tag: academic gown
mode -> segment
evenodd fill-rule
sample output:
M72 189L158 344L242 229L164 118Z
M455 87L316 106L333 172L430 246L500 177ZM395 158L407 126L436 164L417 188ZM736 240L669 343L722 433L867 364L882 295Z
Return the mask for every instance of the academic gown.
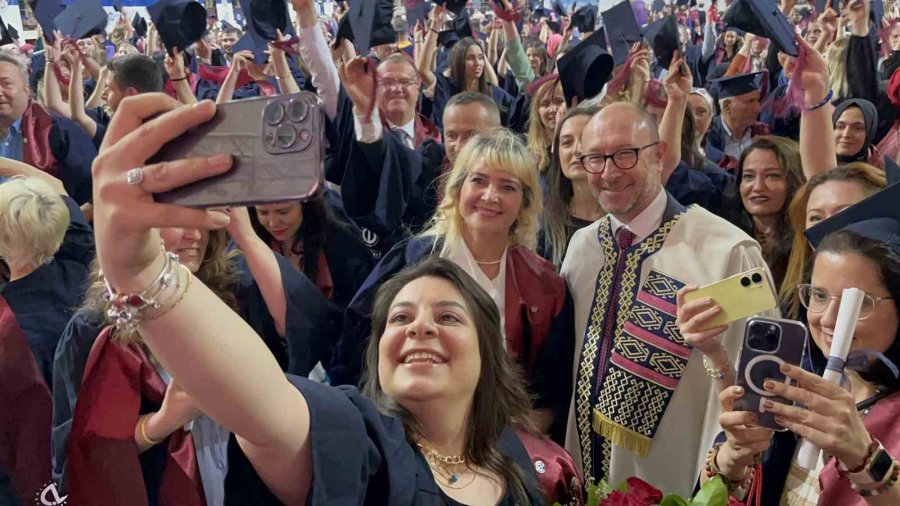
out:
M429 119L443 132L443 113L449 100L455 95L462 91L457 83L452 79L445 76L441 73L435 72L435 78L434 93L431 99L425 98L424 102L430 102L430 114ZM500 111L501 125L505 126L509 126L510 115L513 111L514 97L501 88L491 85L491 97L497 105Z
M734 196L735 184L735 176L712 163L705 163L698 169L692 169L682 160L666 182L665 188L678 202L685 206L697 204L703 207L712 213L721 216L728 208L728 204Z
M341 187L341 193L345 209L352 220L371 235L363 238L369 247L384 255L397 243L412 234L419 232L433 215L439 202L439 182L445 165L445 147L427 138L415 151L406 147L398 135L385 128L383 139L370 144L360 143L353 138Z
M456 506L460 504L446 496L438 486L424 457L415 445L411 444L400 420L379 412L374 403L352 387L332 387L289 375L288 379L303 395L309 408L313 474L307 504L314 506L354 506L360 504L402 506ZM571 459L562 449L546 440L507 427L501 434L497 448L518 466L522 473L529 505L544 505L556 500L568 504L572 497L581 498L581 481L571 463ZM229 456L232 463L226 482L226 505L281 505L264 484L232 437L229 447ZM512 496L508 492L498 503L502 506L513 506Z
M50 481L51 370L55 348L72 308L78 305L87 282L89 264L94 255L93 233L74 201L63 196L70 213L70 224L63 243L51 262L42 266L24 278L6 283L0 289L0 404L0 504L30 504L35 494L40 492Z
M338 321L339 314L322 295L318 288L279 254L275 254L281 273L287 300L286 334L284 338L278 336L262 295L242 255L234 259L241 274L235 291L240 313L271 350L284 371L306 376L318 362L327 360L331 347L330 340ZM58 394L53 398L53 449L55 460L54 475L66 477L60 480L67 487L72 484L69 477L75 464L66 461L71 458L72 445L69 432L74 430L76 408L85 396L82 392L82 383L89 375L86 366L92 348L103 328L104 323L98 314L82 309L70 322L64 331L57 349L53 375ZM110 430L91 435L86 445L104 444L115 450L121 443L128 423L133 427L136 419L105 420L100 412L106 400L100 401L100 391L86 397L100 402L95 410L83 408L84 426L96 423ZM148 369L146 360L136 350L116 345L108 347L113 357L126 365L124 376L133 382L142 377L148 381L159 374ZM151 413L161 400L143 390L106 392L114 397L110 402L134 403L134 392L146 395L137 404ZM97 367L99 378L94 385L103 385L103 374L122 374L122 370L103 364ZM149 466L144 469L148 484L146 493L156 494L152 485L159 476L147 474L157 467ZM90 467L90 453L84 453L76 465L81 468ZM103 479L97 476L86 476L87 481Z
M89 109L84 112L96 123L96 130L95 134L92 138L92 142L95 148L99 150L111 119L111 118L106 112L103 107L98 107Z
M505 294L505 332L508 352L522 366L529 383L529 390L537 395L534 407L551 409L558 420L562 421L571 392L567 377L572 364L570 354L573 349L572 302L565 284L555 271L555 267L535 253L519 246L508 249ZM375 292L382 283L401 270L439 252L432 239L425 238L413 238L397 244L375 267L345 312L342 336L329 375L334 385L357 384L363 367L362 361L371 329L371 313Z
M725 140L728 134L726 132L721 115L717 115L713 119L707 133L705 149L707 158L721 167L729 171L735 170L737 166L738 160L725 154ZM750 126L751 138L761 135L766 135L770 134L770 126L763 123L757 122Z
M98 153L87 133L70 119L46 111L40 112L41 106L32 102L23 118L23 157L21 161L37 167L60 179L71 198L80 205L91 200L92 185L91 166ZM46 160L51 156L56 162L45 168L37 163L37 159ZM35 118L35 125L27 125L25 118L29 116ZM44 129L48 127L47 122L50 126L45 134ZM43 139L46 134L46 143Z

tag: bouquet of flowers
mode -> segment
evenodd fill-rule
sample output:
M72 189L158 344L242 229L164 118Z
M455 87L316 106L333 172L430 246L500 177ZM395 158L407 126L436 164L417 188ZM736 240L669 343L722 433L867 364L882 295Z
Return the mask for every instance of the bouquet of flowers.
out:
M613 490L604 482L588 485L587 490L588 494L586 506L745 506L743 503L729 496L727 489L720 477L716 476L707 481L693 498L685 498L675 494L664 495L659 489L636 477L631 477Z

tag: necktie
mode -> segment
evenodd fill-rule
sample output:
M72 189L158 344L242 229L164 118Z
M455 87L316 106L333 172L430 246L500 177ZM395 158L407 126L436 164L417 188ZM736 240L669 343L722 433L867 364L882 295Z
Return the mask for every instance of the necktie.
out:
M616 240L617 244L620 249L626 249L630 247L636 237L634 233L629 230L626 226L622 226L617 230L616 235Z
M403 128L397 127L392 130L397 133L405 146L411 149L415 149L414 145L413 140L407 132Z

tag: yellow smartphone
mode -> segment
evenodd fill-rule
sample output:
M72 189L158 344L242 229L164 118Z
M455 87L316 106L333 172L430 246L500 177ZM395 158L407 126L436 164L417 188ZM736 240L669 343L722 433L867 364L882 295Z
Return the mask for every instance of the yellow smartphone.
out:
M712 284L704 286L692 292L685 294L685 302L690 302L708 297L713 299L721 308L721 312L712 320L707 328L723 325L775 308L777 304L774 291L771 285L769 276L765 268L755 268Z

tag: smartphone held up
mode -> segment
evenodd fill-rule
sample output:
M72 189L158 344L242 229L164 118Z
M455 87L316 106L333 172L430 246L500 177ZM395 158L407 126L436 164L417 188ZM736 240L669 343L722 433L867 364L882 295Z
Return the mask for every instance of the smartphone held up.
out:
M324 183L323 119L315 93L301 92L293 94L236 101L219 104L213 119L188 131L183 135L163 146L150 163L224 153L233 155L233 166L228 173L155 195L156 201L200 208L244 206L290 201L300 201L311 197Z

